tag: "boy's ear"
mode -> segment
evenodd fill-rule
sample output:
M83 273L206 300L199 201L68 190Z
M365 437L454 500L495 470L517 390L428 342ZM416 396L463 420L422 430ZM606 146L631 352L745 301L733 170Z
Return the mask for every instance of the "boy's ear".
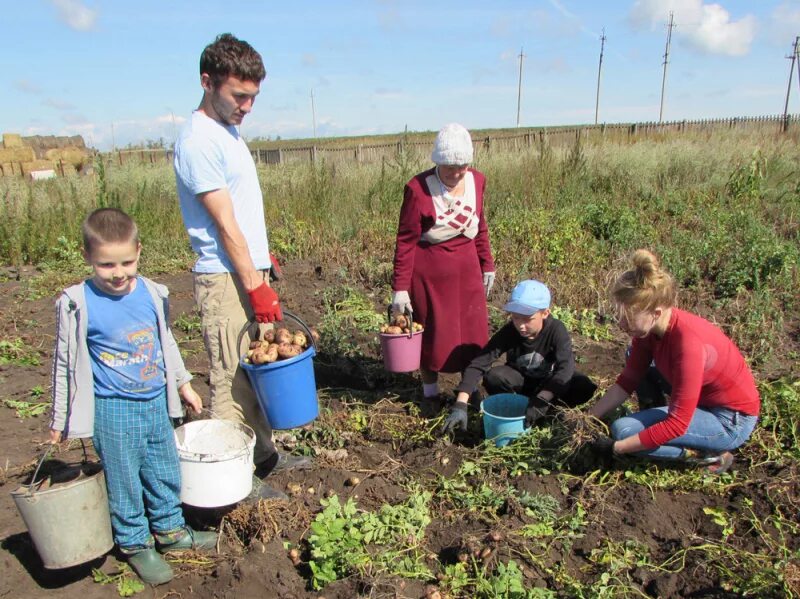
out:
M551 314L551 312L549 308L546 308L542 310L542 318L545 319Z

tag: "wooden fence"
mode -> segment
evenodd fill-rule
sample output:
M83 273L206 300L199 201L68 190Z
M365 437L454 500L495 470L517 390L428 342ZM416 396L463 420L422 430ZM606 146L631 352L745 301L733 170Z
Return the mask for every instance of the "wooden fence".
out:
M777 133L798 131L800 123L800 114L786 116L780 115L675 121L659 123L655 122L528 128L515 132L473 138L476 157L485 152L521 150L545 143L553 147L567 147L575 143L576 139L589 144L609 143L629 143L646 139L657 139L689 132L700 133L711 133L728 129L760 131ZM273 165L323 162L327 164L362 163L372 163L395 159L403 151L421 159L427 159L431 150L434 133L427 141L399 141L383 144L351 144L315 146L273 149L251 149L253 157L257 164ZM138 149L134 150L121 150L103 155L110 167L132 163L155 164L173 160L172 149Z

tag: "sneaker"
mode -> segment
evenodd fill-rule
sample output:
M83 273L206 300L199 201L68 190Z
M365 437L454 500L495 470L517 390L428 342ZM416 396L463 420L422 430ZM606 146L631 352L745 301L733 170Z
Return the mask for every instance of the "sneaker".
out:
M712 465L718 463L721 456L704 454L698 450L689 448L684 448L682 458L682 460L690 464L704 466Z
M730 452L725 452L716 457L719 459L706 467L706 471L710 474L717 475L723 474L729 470L733 464L734 460L734 455Z
M311 468L313 464L312 458L305 456L299 456L291 454L281 453L276 451L266 460L255 465L255 469L254 473L256 477L262 480L272 473L277 472L295 470L306 470Z
M198 551L214 549L217 543L218 533L211 531L195 531L190 526L186 526L175 533L154 533L157 550L162 553L174 551L198 550Z
M156 585L164 584L173 579L174 575L172 568L156 550L157 549L151 547L130 553L126 553L128 563L141 580L147 584Z

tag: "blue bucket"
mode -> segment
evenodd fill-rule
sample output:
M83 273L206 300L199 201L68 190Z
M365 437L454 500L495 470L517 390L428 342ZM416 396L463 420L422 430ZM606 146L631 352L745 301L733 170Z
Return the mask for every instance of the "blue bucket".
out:
M260 407L273 429L290 429L302 426L314 420L319 413L312 357L316 354L313 345L297 356L284 360L256 365L240 361L240 365L246 372L258 399Z
M481 404L481 410L483 417L485 437L494 440L496 447L504 447L513 439L526 432L524 426L528 401L528 396L512 393L504 393L488 396Z

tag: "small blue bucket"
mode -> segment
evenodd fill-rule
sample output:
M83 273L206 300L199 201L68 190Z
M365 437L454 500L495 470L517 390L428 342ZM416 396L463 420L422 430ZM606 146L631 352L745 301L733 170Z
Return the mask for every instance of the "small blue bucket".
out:
M483 417L485 437L494 440L496 447L504 447L513 439L526 432L524 425L529 397L513 393L504 393L489 396L481 402L481 410Z
M305 425L318 417L318 405L314 371L312 359L316 352L312 346L299 355L285 360L256 365L240 362L241 367L245 370L258 399L260 407L273 429L290 429Z

